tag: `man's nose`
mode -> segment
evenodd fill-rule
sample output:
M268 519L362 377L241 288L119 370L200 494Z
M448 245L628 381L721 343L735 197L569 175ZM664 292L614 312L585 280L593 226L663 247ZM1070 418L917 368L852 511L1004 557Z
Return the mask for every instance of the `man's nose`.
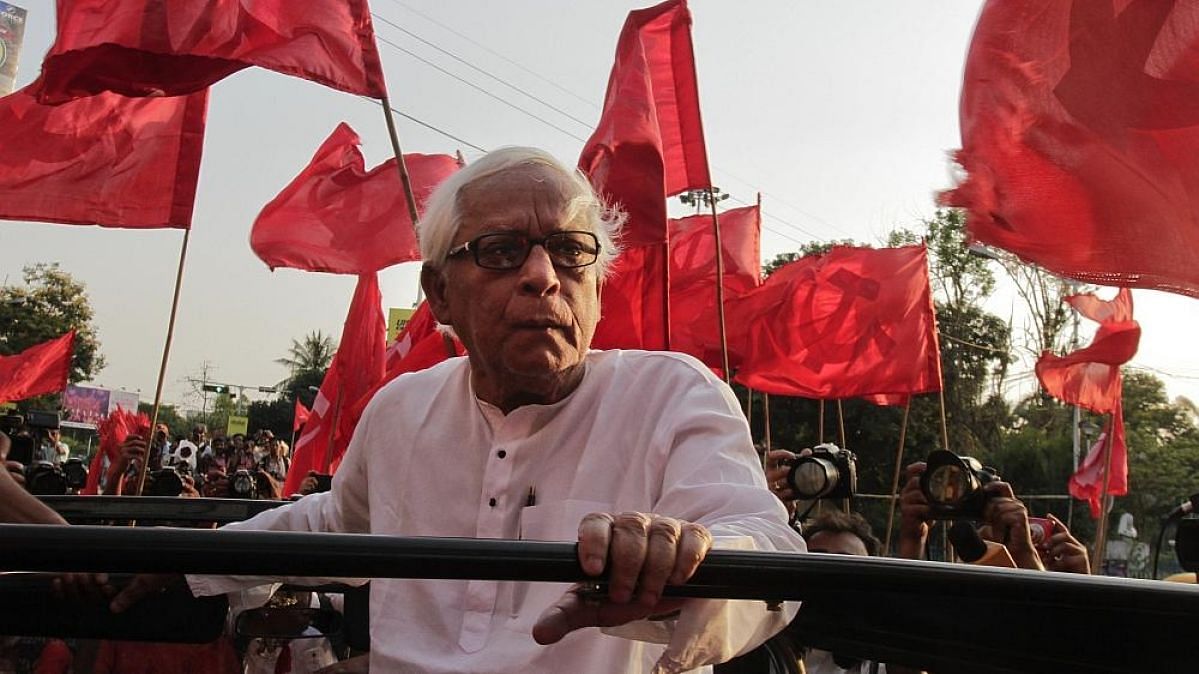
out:
M557 271L547 250L541 245L533 245L525 262L520 269L519 287L521 292L538 296L556 293L560 287Z

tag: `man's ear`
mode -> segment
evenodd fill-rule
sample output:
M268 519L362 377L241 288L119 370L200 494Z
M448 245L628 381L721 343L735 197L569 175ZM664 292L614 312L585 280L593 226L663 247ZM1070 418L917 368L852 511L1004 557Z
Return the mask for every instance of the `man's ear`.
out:
M446 282L445 278L442 272L426 264L422 266L420 279L422 288L427 298L431 311L439 323L450 325L450 321Z

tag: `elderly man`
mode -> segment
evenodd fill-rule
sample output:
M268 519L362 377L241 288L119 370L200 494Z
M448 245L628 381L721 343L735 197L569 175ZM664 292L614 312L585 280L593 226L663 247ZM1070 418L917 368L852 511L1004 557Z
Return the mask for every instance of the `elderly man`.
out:
M712 547L802 551L803 541L787 527L785 510L769 492L752 449L747 424L731 391L698 362L682 354L588 350L599 317L601 282L616 254L615 238L623 216L603 206L584 177L537 149L509 148L494 152L456 173L431 196L421 227L422 283L437 320L453 329L470 354L398 378L380 391L364 411L329 493L313 495L235 526L245 529L357 532L394 535L577 540L581 566L589 575L609 574L609 595L597 601L560 585L506 582L374 580L371 598L371 670L392 672L631 672L688 670L747 651L783 627L791 611L769 611L764 602L663 599L664 586L684 583ZM192 591L208 594L240 589L246 584L226 578L192 578Z

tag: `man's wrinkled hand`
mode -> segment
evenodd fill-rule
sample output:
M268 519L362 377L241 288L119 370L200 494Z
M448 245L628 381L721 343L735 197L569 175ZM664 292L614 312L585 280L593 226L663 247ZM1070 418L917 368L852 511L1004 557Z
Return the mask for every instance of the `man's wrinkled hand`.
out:
M587 575L597 577L607 571L608 593L606 597L591 597L577 587L568 592L555 604L542 613L533 629L534 639L541 644L555 643L574 630L592 626L614 626L653 616L668 614L679 609L684 600L662 598L666 585L681 585L691 578L712 546L712 536L705 526L668 517L634 512L617 514L595 513L585 516L579 527L578 555L581 566Z

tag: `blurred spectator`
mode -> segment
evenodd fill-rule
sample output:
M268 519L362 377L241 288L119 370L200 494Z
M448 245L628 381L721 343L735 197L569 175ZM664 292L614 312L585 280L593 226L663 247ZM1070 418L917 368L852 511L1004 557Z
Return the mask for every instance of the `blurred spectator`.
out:
M276 438L272 437L267 440L266 450L267 454L259 461L258 466L277 481L282 482L286 479L286 475L290 465L290 459L283 453L284 443Z
M61 440L61 430L58 428L54 428L47 431L48 440L45 451L45 460L59 466L70 457L70 448Z

